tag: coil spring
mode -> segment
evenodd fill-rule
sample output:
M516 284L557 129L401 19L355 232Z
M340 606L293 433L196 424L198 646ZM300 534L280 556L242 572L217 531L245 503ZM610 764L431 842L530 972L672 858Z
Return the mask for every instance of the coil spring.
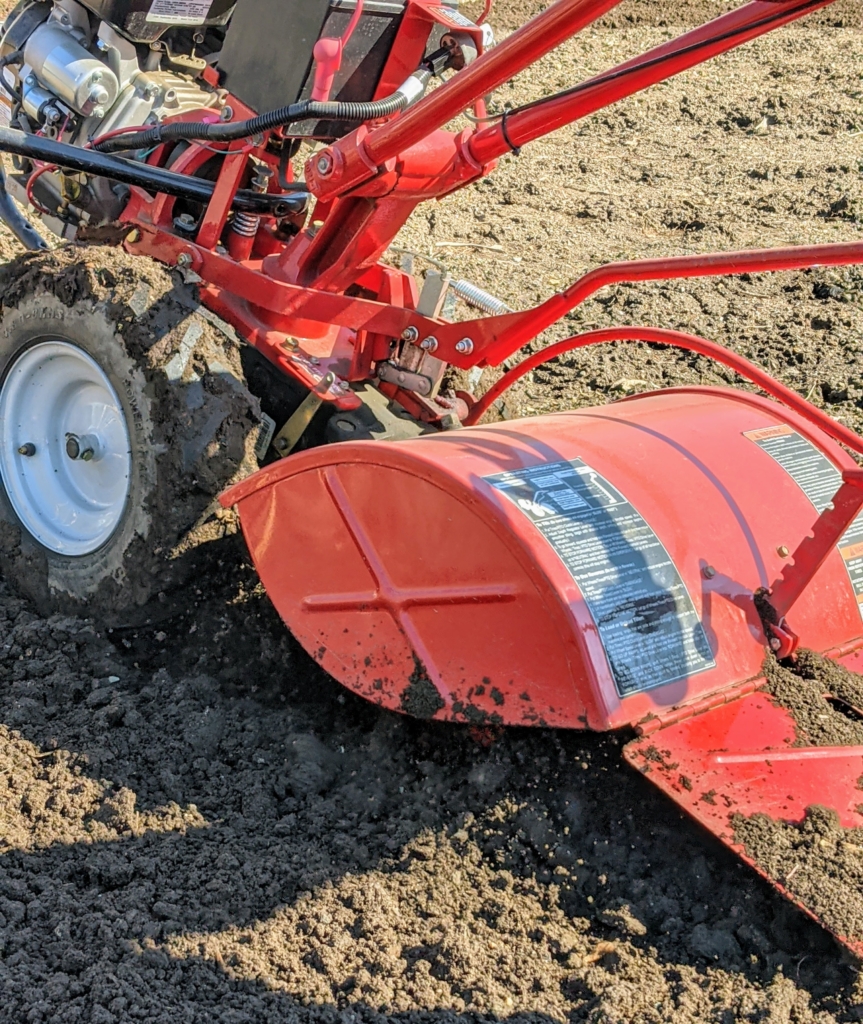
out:
M254 238L257 234L260 223L260 217L246 212L237 212L234 217L232 224L232 228L233 232L243 237L250 238Z
M455 280L450 283L451 290L470 306L477 308L490 315L501 315L512 312L512 309L501 300L468 281L464 280Z

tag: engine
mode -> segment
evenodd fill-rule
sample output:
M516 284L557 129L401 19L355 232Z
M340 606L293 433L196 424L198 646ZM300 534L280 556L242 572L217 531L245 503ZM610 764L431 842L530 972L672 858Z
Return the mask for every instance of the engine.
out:
M440 66L457 69L477 56L477 38L481 49L494 42L485 25L482 32L457 12L457 0L451 0L423 25L405 17L406 0L362 0L361 11L358 0L21 0L0 29L0 124L82 148L126 128L150 128L179 119L212 122L248 115L320 98L319 67L312 55L317 41L325 37L334 43L345 38L344 54L326 85L325 96L335 101L326 110L341 110L373 100L395 46L399 51L398 66L418 67L428 49L447 58ZM8 184L10 193L38 208L44 222L61 237L73 238L117 220L130 194L126 185L16 158ZM332 140L356 127L356 122L312 118L282 125L267 146L290 158L302 141ZM211 163L194 173L217 177L221 157L216 152ZM173 150L159 153L170 168ZM127 154L146 161L147 149Z
M91 139L127 126L153 125L186 112L211 110L214 116L224 116L227 92L206 80L205 72L224 42L224 28L235 6L230 0L128 0L90 0L85 4L72 0L22 0L8 17L0 34L0 123L75 145L84 145ZM39 175L37 182L30 186L35 168L27 160L17 160L10 179L10 191L22 200L28 198L44 211L62 210L61 216L43 215L49 227L64 237L75 237L81 225L99 226L115 219L127 200L128 188L109 181L51 171Z

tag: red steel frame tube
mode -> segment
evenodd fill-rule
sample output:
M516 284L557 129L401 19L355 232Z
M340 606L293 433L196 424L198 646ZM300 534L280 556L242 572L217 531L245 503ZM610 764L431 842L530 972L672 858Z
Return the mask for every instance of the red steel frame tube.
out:
M575 89L525 107L508 116L504 125L498 124L481 130L474 135L469 144L470 154L480 164L486 164L508 152L624 98L688 69L829 4L835 0L754 0L754 1L585 83ZM374 132L367 142L367 151L374 142Z
M398 118L371 132L363 144L367 155L379 165L422 140L473 104L475 100L493 91L514 75L523 70L618 4L621 0L558 0L523 27L477 60Z
M465 421L467 425L474 425L504 392L526 374L540 365L567 352L594 345L613 342L646 342L663 344L697 353L727 366L800 415L837 441L859 454L863 454L863 438L835 420L742 356L714 342L686 333L672 330L637 326L622 326L598 330L565 339L529 356L507 373L474 405Z
M562 292L553 296L535 308L518 313L447 325L438 329L437 334L441 344L439 355L466 369L475 364L497 365L539 334L604 287L625 282L663 280L797 270L823 266L863 265L863 242L854 242L696 255L610 263L587 273ZM456 341L467 336L473 341L475 358L468 360L459 356L454 347Z

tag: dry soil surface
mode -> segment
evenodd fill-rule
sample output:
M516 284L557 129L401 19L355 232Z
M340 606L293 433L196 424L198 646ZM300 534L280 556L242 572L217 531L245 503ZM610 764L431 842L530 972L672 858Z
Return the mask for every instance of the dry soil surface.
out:
M863 1019L857 969L830 938L679 813L619 758L621 738L512 730L486 749L460 729L404 719L365 705L327 678L296 648L259 589L236 538L227 538L183 615L146 630L109 632L98 622L41 617L0 586L0 1017L10 1021L125 1022L384 1021L679 1022L827 1024ZM625 257L860 237L863 40L858 5L850 1L593 118L503 162L496 177L415 215L399 243L442 260L522 309L601 261ZM620 321L690 329L739 348L852 425L863 426L861 273L846 271L612 289L584 306L549 336ZM633 345L625 352L599 351L548 365L511 396L510 412L590 404L655 385L726 379L701 361ZM726 4L625 2L612 17L500 91L498 103L514 103L556 89L655 43ZM501 0L496 22L505 31L520 23L531 6Z

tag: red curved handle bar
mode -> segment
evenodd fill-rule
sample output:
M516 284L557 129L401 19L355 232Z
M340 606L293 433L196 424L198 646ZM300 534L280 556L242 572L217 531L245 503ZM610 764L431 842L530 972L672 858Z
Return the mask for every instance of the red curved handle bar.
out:
M529 356L499 379L471 409L465 420L465 425L474 425L511 386L534 368L566 352L593 345L618 341L659 343L698 353L727 366L805 418L833 438L859 454L863 454L863 438L834 420L798 394L773 378L763 370L743 357L714 342L682 332L657 328L625 326L593 331L563 340Z

